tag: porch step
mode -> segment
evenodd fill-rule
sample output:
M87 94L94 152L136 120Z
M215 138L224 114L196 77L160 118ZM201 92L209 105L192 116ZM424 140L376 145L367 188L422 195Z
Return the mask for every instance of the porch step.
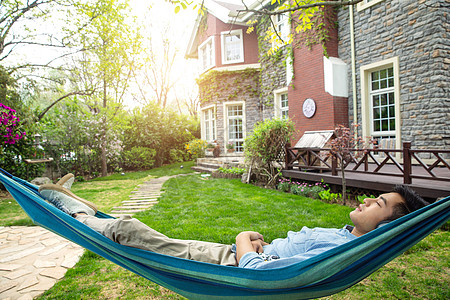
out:
M199 167L211 169L216 169L216 170L220 168L221 167L223 166L219 164L205 163L197 163L197 167Z
M192 170L202 173L212 173L218 169L219 168L207 168L200 166L195 166L191 167Z
M199 172L208 173L212 173L221 167L225 168L234 167L242 167L243 163L243 157L220 157L218 158L201 158L197 159L197 165L190 168L192 169Z

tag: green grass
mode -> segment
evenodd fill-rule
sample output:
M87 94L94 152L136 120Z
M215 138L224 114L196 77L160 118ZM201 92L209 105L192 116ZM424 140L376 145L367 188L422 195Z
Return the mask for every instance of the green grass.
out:
M19 205L13 198L8 197L0 199L0 226L29 226L34 225L32 221L26 214Z

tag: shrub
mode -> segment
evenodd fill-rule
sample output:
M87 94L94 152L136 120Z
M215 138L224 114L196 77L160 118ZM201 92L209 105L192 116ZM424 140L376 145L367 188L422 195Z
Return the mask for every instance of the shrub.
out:
M144 147L134 147L130 150L122 152L124 168L127 169L150 169L153 167L155 160L154 160L156 153L156 149L151 149Z
M184 150L176 149L171 149L170 152L170 163L177 163L186 161L188 159L187 156L186 152L182 151Z
M230 168L223 168L221 167L217 170L221 173L228 174L241 175L245 173L246 171L245 169L241 168L234 167Z
M342 197L343 196L339 193L331 193L330 189L326 190L324 190L318 193L321 200L328 202L339 201Z
M199 139L195 139L186 144L185 147L186 150L192 160L196 160L198 158L204 157L205 155L205 151L207 143L203 140Z
M170 150L175 149L183 150L186 144L195 138L200 136L200 130L199 123L197 119L176 113L175 111L167 108L164 109L156 103L151 103L143 108L135 109L127 119L127 128L124 132L124 137L123 144L125 150L129 150L133 147L144 147L156 150L155 161L155 166L161 166L170 162L173 157Z
M365 202L364 201L364 199L369 198L377 198L373 195L368 196L365 194L363 195L361 195L357 196L357 200L361 203Z
M245 140L244 153L247 159L250 160L252 165L253 165L252 170L256 170L257 175L265 176L267 179L265 183L267 185L274 185L279 173L277 167L277 163L281 163L284 159L284 149L285 145L290 139L295 130L293 122L288 119L270 119L259 123L255 126L252 134Z

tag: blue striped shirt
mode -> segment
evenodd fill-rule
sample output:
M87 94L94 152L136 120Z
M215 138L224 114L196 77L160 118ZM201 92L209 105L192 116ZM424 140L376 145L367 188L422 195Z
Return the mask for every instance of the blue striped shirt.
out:
M264 246L264 254L271 256L278 256L278 259L267 261L264 256L259 255L255 252L248 252L242 256L239 263L239 267L258 269L269 269L282 267L300 262L357 238L355 235L351 234L348 225L341 229L327 228L315 228L311 229L307 227L303 227L301 231L297 232L289 231L286 238L275 239L271 244Z

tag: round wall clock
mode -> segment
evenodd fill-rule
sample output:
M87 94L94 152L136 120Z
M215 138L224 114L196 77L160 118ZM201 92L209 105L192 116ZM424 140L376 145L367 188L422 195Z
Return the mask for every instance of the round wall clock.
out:
M309 118L313 117L316 111L316 104L314 100L310 98L308 98L304 101L303 106L303 113L305 116L305 117Z

